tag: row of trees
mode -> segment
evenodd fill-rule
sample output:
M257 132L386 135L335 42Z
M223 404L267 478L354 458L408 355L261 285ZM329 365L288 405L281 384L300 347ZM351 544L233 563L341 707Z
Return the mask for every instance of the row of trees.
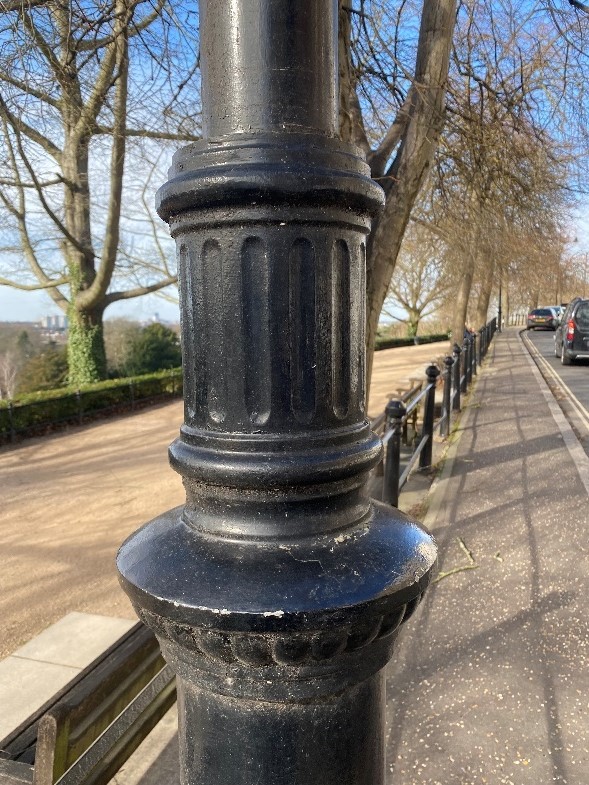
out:
M54 343L42 344L38 333L6 327L0 330L0 399L12 399L18 394L58 388L69 384L67 348ZM160 370L180 367L181 353L178 332L157 322L143 327L137 322L123 319L105 321L105 354L108 377L122 377L137 376Z
M436 311L451 328L454 340L461 338L465 323L480 326L486 321L491 297L497 297L500 284L504 295L503 311L533 307L541 302L557 303L579 292L573 275L565 273L571 266L567 243L574 235L569 225L577 191L585 185L587 141L584 128L576 122L583 117L582 37L588 29L587 19L570 14L570 6L528 4L525 9L506 3L459 3L448 75L446 124L432 159L432 165L410 216L387 296L387 309L404 310L408 335L416 334L420 320Z
M480 321L500 274L533 290L533 277L561 258L567 238L566 215L584 178L581 154L588 148L583 110L589 21L584 5L572 0L531 0L523 6L513 0L339 0L340 124L342 138L355 141L365 151L373 176L384 188L387 206L372 228L367 250L367 345L370 352L395 267L398 280L415 273L417 259L428 248L430 271L454 291L454 332L458 335L469 315ZM197 20L194 7L165 0L86 0L5 0L0 25L0 119L5 151L0 158L0 263L5 268L0 283L24 289L43 288L70 317L69 378L74 385L96 380L107 373L102 316L110 303L164 289L176 281L168 233L152 215L152 192L165 178L163 163L181 142L197 139L200 129ZM417 314L410 315L411 330L416 329Z

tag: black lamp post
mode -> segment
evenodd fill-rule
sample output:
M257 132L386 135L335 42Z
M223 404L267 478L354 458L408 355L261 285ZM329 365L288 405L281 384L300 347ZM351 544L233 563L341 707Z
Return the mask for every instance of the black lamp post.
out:
M430 536L395 510L367 499L364 484L381 451L365 417L364 350L365 244L372 214L382 204L382 194L357 150L337 139L337 4L335 0L200 0L204 140L176 153L168 181L158 193L158 209L177 241L184 359L185 422L170 449L171 465L183 476L187 503L150 522L123 544L117 561L122 583L141 618L158 634L164 655L178 673L182 782L194 785L381 785L384 781L384 667L391 655L399 625L412 613L429 581L436 549Z

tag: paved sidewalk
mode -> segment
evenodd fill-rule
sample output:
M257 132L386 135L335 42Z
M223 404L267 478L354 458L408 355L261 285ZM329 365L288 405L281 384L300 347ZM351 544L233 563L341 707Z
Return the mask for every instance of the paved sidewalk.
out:
M589 462L520 342L517 329L497 335L458 430L459 439L433 494L427 520L437 539L440 551L440 580L430 588L421 607L403 632L389 673L387 770L389 785L544 785L554 783L585 785L589 782L589 559L588 514Z

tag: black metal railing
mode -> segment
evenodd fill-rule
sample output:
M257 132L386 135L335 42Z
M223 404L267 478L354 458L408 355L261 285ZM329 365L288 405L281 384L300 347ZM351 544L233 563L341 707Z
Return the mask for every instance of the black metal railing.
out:
M435 363L426 368L426 384L417 385L400 398L394 398L389 401L384 412L372 421L373 430L380 434L383 442L383 462L378 472L382 477L382 500L394 506L398 505L399 495L418 461L420 469L427 469L432 466L434 433L437 427L442 437L448 438L451 430L452 413L460 413L462 397L469 389L481 363L485 357L497 328L497 319L493 318L477 332L465 333L463 346L454 345L452 355L443 359L443 372ZM442 383L440 416L435 420L436 394L440 377ZM408 424L411 419L413 423L412 439L408 439ZM421 412L421 428L417 429L418 412ZM405 450L411 443L413 447L412 451Z
M40 394L40 399L23 402L13 402L0 406L0 444L13 443L18 439L41 434L67 425L83 423L110 413L127 411L172 398L182 397L183 385L181 369L173 369L167 372L120 380L115 383L101 383L95 388L84 390L68 390L58 394Z

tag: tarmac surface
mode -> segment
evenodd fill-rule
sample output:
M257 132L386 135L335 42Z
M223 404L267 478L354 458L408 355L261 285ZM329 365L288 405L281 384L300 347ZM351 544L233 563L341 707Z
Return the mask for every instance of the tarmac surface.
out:
M521 343L517 329L496 335L452 438L444 468L426 500L425 524L434 532L439 546L439 573L419 609L403 629L387 673L387 785L547 785L587 785L589 781L589 620L586 608L589 584L589 545L587 536L589 460ZM116 776L117 785L175 785L178 780L176 722L173 710ZM102 509L101 497L112 492L101 485L89 516L87 509L93 474L108 464L109 447L102 441L95 460L65 449L60 460L83 486L76 513L90 542ZM119 514L129 531L148 518L135 522L142 503L153 512L173 504L158 488L158 473L175 475L165 467L165 454L160 466L149 460L144 473L138 465L131 499L122 491ZM122 598L103 607L111 589L97 588L86 606L65 609L128 616ZM24 534L28 543L44 520L41 510L31 524L25 515L13 536L13 548ZM22 497L27 506L47 499L50 477L37 489L32 480ZM27 582L26 542L10 556L22 558L21 585ZM113 474L122 489L127 462L123 451ZM53 555L62 571L65 562L56 543ZM40 562L51 557L50 542L45 541ZM134 428L124 443L136 449ZM104 566L110 543L99 553ZM125 535L117 528L114 539L117 545ZM41 603L48 594L38 590L37 600ZM65 486L68 493L76 485L75 478ZM180 419L177 409L172 434ZM54 438L63 442L76 434ZM78 477L88 459L87 473ZM23 469L26 478L36 469ZM181 491L171 486L170 497ZM50 471L43 463L36 470ZM68 525L56 528L63 535Z

